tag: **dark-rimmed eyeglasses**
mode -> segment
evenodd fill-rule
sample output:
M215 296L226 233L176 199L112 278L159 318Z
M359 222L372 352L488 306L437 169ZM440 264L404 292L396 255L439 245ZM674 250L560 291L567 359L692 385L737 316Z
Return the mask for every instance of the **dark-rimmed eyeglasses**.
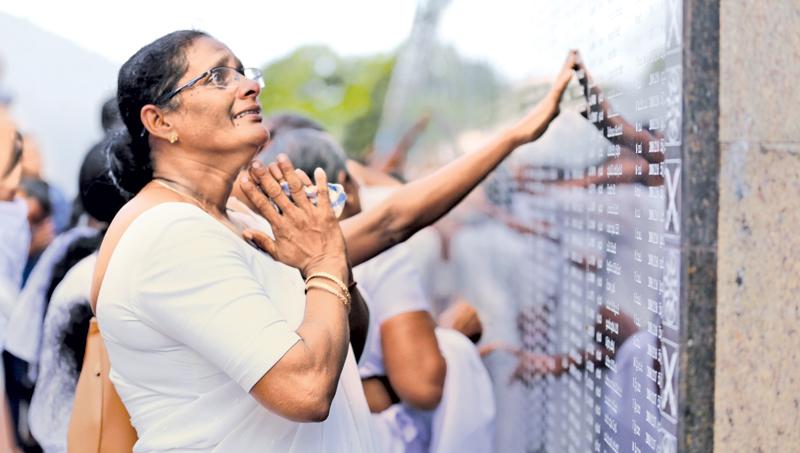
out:
M242 77L258 82L260 88L264 88L265 84L263 78L261 70L254 68L248 68L240 69L223 66L218 66L210 69L170 92L160 96L154 102L155 105L162 105L170 100L182 91L188 89L201 82L205 85L221 88L225 88L240 81Z
M3 172L2 177L4 178L10 175L20 162L22 155L24 147L24 143L22 135L19 131L15 131L11 159L6 170Z

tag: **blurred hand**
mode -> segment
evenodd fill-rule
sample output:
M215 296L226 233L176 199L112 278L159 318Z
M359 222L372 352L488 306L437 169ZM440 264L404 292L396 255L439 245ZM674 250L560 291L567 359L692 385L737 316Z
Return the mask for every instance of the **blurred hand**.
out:
M466 302L456 302L438 316L438 324L442 327L450 328L460 332L470 339L474 343L478 342L483 332L483 327L476 309Z
M258 161L254 161L249 172L244 172L239 180L240 187L256 209L271 225L275 238L274 240L259 230L244 230L244 238L252 241L275 259L300 270L303 276L320 271L331 273L343 281L348 282L348 268L346 259L344 239L330 203L326 175L320 168L315 171L316 187L318 194L316 207L308 198L304 191L303 181L285 155L280 155L277 162L266 167ZM287 181L292 196L292 200L282 191L279 181ZM270 200L280 209L279 213Z
M523 118L512 128L511 132L514 139L518 145L530 142L535 140L545 132L550 122L559 114L559 105L564 92L570 81L579 60L579 56L577 50L572 50L569 53L561 69L552 86L544 98Z
M516 354L519 359L519 362L509 382L520 381L529 385L533 377L541 377L547 374L559 375L558 364L556 358L546 354L529 352L519 350Z
M517 357L518 361L517 365L509 380L509 384L519 380L528 386L534 377L541 377L550 374L557 376L563 372L558 357L541 353L526 351L522 349L501 341L496 341L479 346L479 351L482 358L496 352L503 352L511 354Z

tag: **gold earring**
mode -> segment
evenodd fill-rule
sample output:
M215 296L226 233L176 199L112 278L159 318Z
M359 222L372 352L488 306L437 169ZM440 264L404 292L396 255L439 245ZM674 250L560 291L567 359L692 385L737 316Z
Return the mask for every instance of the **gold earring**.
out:
M178 138L177 134L173 132L170 137L169 140L170 143L173 144L178 140Z

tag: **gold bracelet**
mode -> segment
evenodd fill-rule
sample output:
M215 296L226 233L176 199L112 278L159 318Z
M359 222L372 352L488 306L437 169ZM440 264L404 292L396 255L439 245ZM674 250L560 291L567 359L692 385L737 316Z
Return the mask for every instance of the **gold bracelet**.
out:
M329 273L323 272L317 272L308 276L305 280L305 284L308 285L309 281L315 278L321 278L329 280L333 282L347 295L348 299L350 299L349 291L348 286L343 283L340 279Z
M349 297L343 294L331 287L322 283L315 283L311 282L311 283L306 284L306 293L311 289L319 289L327 292L337 297L342 303L345 307L349 314L351 306L350 302Z

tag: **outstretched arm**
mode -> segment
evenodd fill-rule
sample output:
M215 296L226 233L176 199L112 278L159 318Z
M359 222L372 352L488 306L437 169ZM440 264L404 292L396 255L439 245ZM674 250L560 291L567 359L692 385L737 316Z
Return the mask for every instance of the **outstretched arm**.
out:
M348 256L353 265L360 264L396 244L405 240L422 228L431 224L443 216L458 203L473 189L504 159L518 146L536 140L545 132L550 123L558 114L560 100L571 78L577 59L577 51L571 51L555 83L543 100L536 105L533 110L515 125L498 134L479 150L461 157L431 175L403 186L376 208L343 221L341 225L347 244Z

